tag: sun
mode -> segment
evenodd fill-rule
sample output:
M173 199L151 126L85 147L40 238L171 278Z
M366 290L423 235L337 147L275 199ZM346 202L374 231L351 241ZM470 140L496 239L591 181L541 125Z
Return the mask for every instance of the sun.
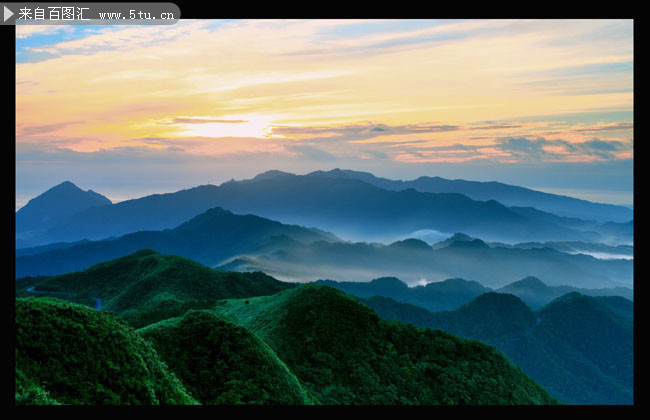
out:
M234 115L219 119L204 117L179 117L175 119L174 125L178 130L176 135L184 137L205 137L218 138L231 137L254 138L270 138L279 136L273 134L273 124L274 118L270 116L246 115Z

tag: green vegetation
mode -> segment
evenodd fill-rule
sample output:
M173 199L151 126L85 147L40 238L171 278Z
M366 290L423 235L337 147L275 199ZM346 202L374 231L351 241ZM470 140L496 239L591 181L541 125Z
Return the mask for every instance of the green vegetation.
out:
M82 271L55 276L18 279L16 285L18 296L28 296L27 287L35 287L35 291L64 292L74 294L70 296L55 295L57 298L85 302L93 302L91 296L103 299L103 309L117 314L136 329L168 318L179 316L190 309L203 309L211 307L218 299L246 297L272 294L296 286L293 284L279 281L262 273L239 273L225 272L208 268L187 258L160 254L155 251L145 249L124 257L98 264Z
M440 329L462 337L478 339L501 350L527 374L562 402L573 404L631 404L633 400L633 337L632 302L620 297L589 297L572 292L555 300L536 313L514 296L492 293L485 294L455 311L432 313L415 306L397 302L392 299L377 296L364 301L386 319L408 322L420 327Z
M270 296L222 301L217 305L216 310L248 328L266 341L309 390L324 404L551 404L556 402L548 393L525 375L497 350L473 340L463 340L440 331L424 330L408 325L383 321L374 312L354 298L330 287L310 284Z
M86 270L58 276L18 279L17 288L16 402L24 404L290 404L550 404L557 401L494 348L473 340L461 339L442 332L382 320L359 300L328 286L286 284L261 273L230 273L208 268L185 258L163 255L151 250L142 250L134 254L93 266ZM94 297L102 300L104 310L99 311L66 301L70 300L94 307ZM54 298L33 297L29 290L50 292Z
M482 340L506 340L524 335L526 330L535 324L536 316L521 300L513 295L490 292L482 295L454 311L435 313L435 324L445 331L454 332L462 336Z
M600 404L633 404L633 350L633 322L631 317L622 316L615 312L603 302L602 298L584 296L574 292L555 300L541 310L539 314L542 321L528 341L528 349L515 348L519 352L509 351L511 357L533 376L539 377L539 382L548 382L547 389L555 395L562 396L567 403L582 404L596 402ZM559 365L563 370L551 368ZM547 359L546 363L539 362Z
M48 298L16 299L16 404L107 404L112 405L135 404L192 404L196 402L187 392L181 383L160 359L154 349L130 327L113 315L79 305Z
M203 404L215 405L220 404L278 404L289 405L314 403L298 380L278 358L269 346L246 329L235 325L225 318L208 311L190 311L182 317L170 319L138 330L141 335L150 341L171 370L179 377L191 394Z

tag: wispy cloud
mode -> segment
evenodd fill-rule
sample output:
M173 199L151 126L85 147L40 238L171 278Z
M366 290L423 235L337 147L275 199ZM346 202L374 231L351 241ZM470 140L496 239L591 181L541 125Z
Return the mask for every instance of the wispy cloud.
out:
M31 37L37 35L49 35L61 32L72 32L73 30L72 26L58 25L16 25L16 39L23 39Z
M441 146L427 146L415 145L411 146L397 156L398 160L417 162L426 162L488 160L499 162L521 163L528 162L587 162L596 160L631 159L632 143L613 140L603 140L596 138L581 142L571 142L563 140L550 140L545 138L507 137L494 139L490 144L478 145L456 144Z

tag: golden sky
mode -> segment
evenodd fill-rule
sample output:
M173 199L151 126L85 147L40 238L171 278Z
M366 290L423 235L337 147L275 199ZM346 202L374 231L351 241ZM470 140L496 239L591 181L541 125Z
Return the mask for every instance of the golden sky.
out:
M474 146L495 145L495 138L511 136L540 137L577 143L594 139L631 142L631 121L544 121L529 121L527 117L628 109L633 105L631 21L439 21L392 27L385 22L320 20L314 21L262 21L184 21L172 26L101 28L80 38L65 41L64 31L50 35L56 42L30 46L28 52L49 58L17 63L17 142L47 144L83 152L126 146L164 147L177 146L193 153L214 154L265 150L283 152L285 145L306 140L317 147L317 139L338 136L345 142L379 143L377 147L397 159L411 159L410 150L424 151L433 158L446 159L448 154L434 148L462 144ZM508 152L485 147L481 154L508 159ZM18 41L31 37L32 26L17 27ZM358 129L384 125L384 132L364 133ZM563 155L564 148L550 145L544 147ZM321 147L328 152L334 142L323 141ZM374 24L374 30L354 31ZM619 154L630 157L631 149ZM219 138L243 140L212 141ZM494 124L507 119L511 124ZM619 36L606 37L608 31ZM609 124L612 131L602 131Z
M185 20L171 26L18 26L16 30L16 110L17 164L35 163L21 154L39 152L41 157L65 151L83 154L127 150L153 154L164 151L190 157L242 158L264 154L282 159L326 161L363 161L381 167L386 164L493 162L497 163L610 161L633 158L633 22L629 20L412 20L408 21L330 20Z

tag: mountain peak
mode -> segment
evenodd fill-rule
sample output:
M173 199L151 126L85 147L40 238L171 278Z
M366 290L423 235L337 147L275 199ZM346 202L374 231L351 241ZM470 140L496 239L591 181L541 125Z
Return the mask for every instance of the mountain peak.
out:
M454 233L450 239L449 237L450 240L455 241L469 241L473 240L473 238L466 234L459 232L458 233Z
M526 319L522 325L530 325L534 319L532 310L519 298L511 294L494 292L488 292L479 296L461 307L458 311L465 312L470 311L483 316L489 313L495 314L498 313L503 320L508 323L515 320L507 320L510 318L521 318L522 314Z
M107 205L112 204L110 200L102 195L91 190L85 191L80 188L70 181L65 181L49 189L36 197L32 198L28 203L16 212L16 228L17 238L21 237L22 234L31 231L44 230L78 213L91 207Z
M412 249L427 250L431 250L431 247L425 242L419 239L412 238L408 238L403 240L394 242L388 246L395 248Z
M453 244L457 242L470 242L475 239L475 238L463 233L457 232L450 237L434 244L433 243L433 248L436 249L444 248Z
M375 286L389 287L404 288L408 288L407 284L403 282L399 279L395 277L382 277L373 280L369 283Z
M349 178L349 175L344 171L338 168L337 168L327 171L319 170L309 173L305 176L312 176L310 177L318 176L322 177L339 178Z
M521 280L512 283L506 287L512 286L519 287L534 288L538 289L547 288L548 286L536 277L532 276L528 276Z
M448 248L462 248L483 249L490 247L483 241L479 239L474 239L472 240L460 240L454 241L448 245Z
M217 218L222 218L228 216L234 216L233 213L220 207L215 207L209 209L176 227L174 230L180 231L187 230L194 230L198 226L211 221Z
M110 200L104 196L90 189L85 191L72 182L67 180L58 184L31 200L29 202L40 201L46 199L58 198L63 199L78 199L84 196L92 199L100 204L111 204ZM71 193L75 196L70 197Z
M82 190L72 182L66 180L55 186L50 189L51 190L65 188L74 188L80 190Z
M589 300L589 297L583 295L578 292L574 291L567 293L553 300L548 306L562 302L570 302L583 299L584 300Z
M469 290L475 291L478 293L482 293L487 290L486 288L479 283L474 281L467 280L460 278L452 278L441 281L429 283L422 287L426 289L435 290L443 289L448 292L455 291L460 291L465 292Z
M264 172L257 175L252 179L254 180L258 180L275 179L279 178L292 177L297 175L290 173L278 170L270 170L265 172Z

